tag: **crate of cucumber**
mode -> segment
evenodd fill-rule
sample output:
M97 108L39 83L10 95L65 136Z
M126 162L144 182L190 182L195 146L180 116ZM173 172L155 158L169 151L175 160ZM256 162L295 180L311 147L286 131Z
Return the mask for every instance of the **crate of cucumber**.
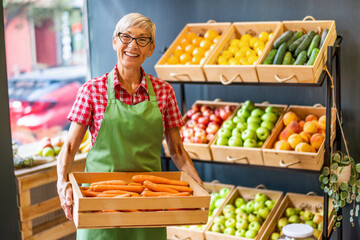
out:
M306 83L316 83L319 78L327 59L327 46L334 44L337 36L336 34L335 21L305 21L306 17L303 21L286 21L282 22L281 30L277 32L274 43L272 48L268 48L266 52L262 56L256 68L260 82L275 82Z

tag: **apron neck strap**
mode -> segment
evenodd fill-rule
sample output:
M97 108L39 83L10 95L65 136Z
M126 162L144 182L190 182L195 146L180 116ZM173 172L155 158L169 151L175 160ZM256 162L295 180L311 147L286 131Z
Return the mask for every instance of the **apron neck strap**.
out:
M115 70L113 69L108 75L108 86L107 90L108 92L108 96L109 100L115 100L114 83L114 78ZM147 82L148 91L149 97L151 102L156 102L156 98L154 90L151 82L150 79L146 73L145 74Z

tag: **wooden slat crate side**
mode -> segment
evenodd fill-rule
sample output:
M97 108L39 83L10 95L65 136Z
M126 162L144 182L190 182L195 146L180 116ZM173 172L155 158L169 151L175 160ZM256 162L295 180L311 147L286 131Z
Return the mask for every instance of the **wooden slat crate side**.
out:
M30 239L36 240L40 240L59 239L65 237L75 232L76 230L74 223L68 220L68 221L61 223L57 224L56 226L52 227L40 232L33 235Z
M20 217L21 221L24 221L31 220L57 210L61 209L60 200L57 196L48 200L29 206L20 208Z

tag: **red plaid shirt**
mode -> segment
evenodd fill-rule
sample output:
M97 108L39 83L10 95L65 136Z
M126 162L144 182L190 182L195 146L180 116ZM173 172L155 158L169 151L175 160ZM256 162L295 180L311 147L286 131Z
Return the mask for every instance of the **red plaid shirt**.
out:
M102 122L108 99L107 92L107 88L108 72L106 74L88 81L80 87L74 104L68 116L68 120L83 124L88 125L92 136L92 142L94 143ZM183 120L178 107L174 91L171 85L154 77L155 76L148 75L153 87L157 101L163 120L163 129L177 127L183 125ZM149 99L146 77L143 69L141 68L143 78L132 96L121 86L116 74L117 68L115 65L114 82L115 98L120 100L126 104L133 105Z

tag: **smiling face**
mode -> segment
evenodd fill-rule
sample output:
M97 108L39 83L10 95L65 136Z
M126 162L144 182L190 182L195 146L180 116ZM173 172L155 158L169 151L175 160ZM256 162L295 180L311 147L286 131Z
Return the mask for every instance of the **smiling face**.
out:
M123 67L129 69L139 69L140 67L147 57L150 57L153 53L156 44L150 43L143 47L139 46L134 39L130 43L126 44L122 43L118 36L113 36L113 49L117 52L118 62L118 67ZM123 33L128 35L134 38L145 37L151 37L151 34L141 28L137 28L133 27L126 29Z

